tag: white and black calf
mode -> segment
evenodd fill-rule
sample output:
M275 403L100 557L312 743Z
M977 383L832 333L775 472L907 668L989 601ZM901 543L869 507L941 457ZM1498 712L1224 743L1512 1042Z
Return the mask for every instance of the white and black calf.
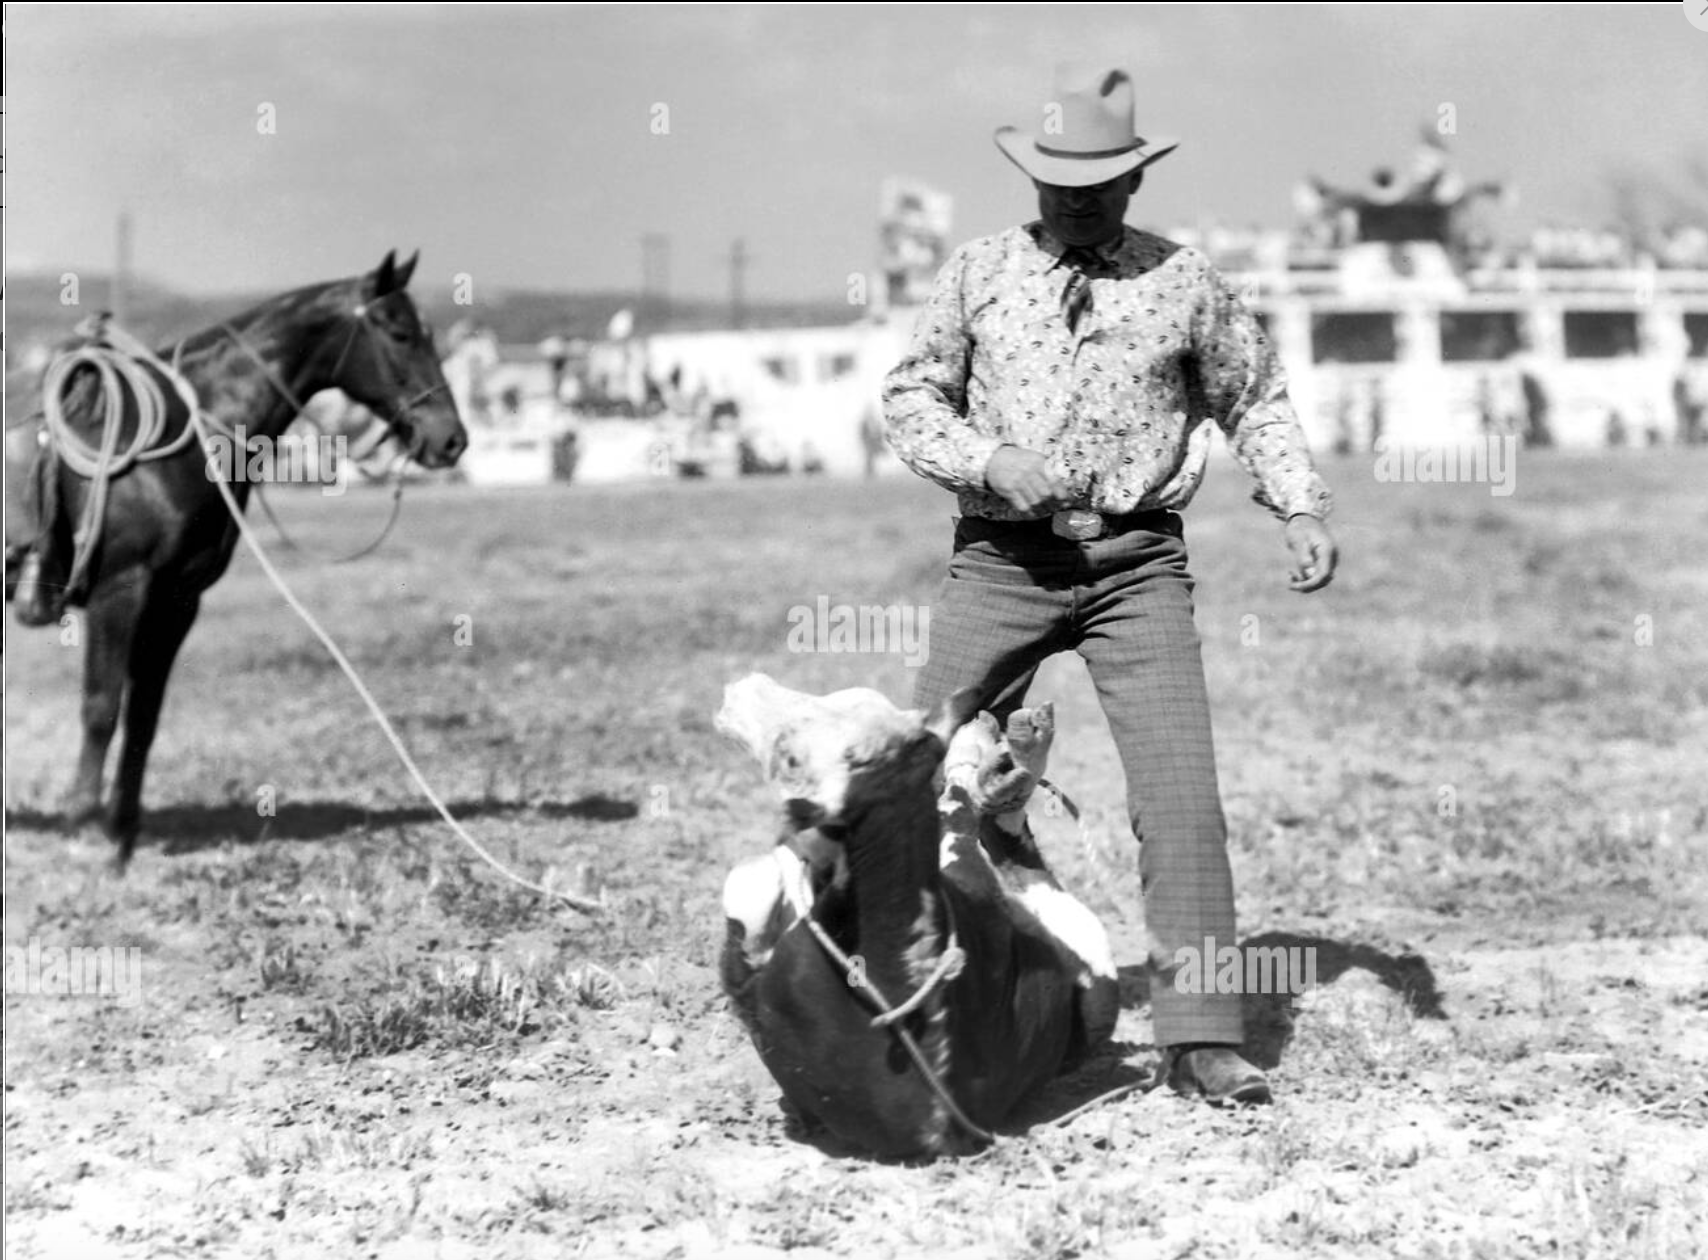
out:
M898 709L874 690L854 689L814 698L755 674L727 688L717 727L749 747L784 801L786 829L774 851L733 869L723 891L728 930L721 966L724 988L790 1105L841 1138L881 1156L931 1155L970 1149L977 1140L934 1089L892 1028L873 1024L877 1009L800 917L808 912L893 1008L920 994L917 1007L900 1021L961 1114L980 1129L998 1125L1020 1099L1109 1038L1119 1008L1116 975L1106 935L1090 911L1061 888L1044 864L1026 822L1026 804L1042 773L1054 729L1050 707L1016 712L1004 733L989 713L972 720L966 694L929 715ZM953 945L965 958L958 971L942 966Z

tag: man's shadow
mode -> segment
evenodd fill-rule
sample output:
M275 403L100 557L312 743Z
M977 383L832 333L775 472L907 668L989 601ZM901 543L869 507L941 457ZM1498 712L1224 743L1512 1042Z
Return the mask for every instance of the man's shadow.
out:
M1000 1136L1018 1136L1030 1129L1056 1123L1108 1095L1115 1097L1156 1088L1161 1065L1159 1050L1153 1044L1111 1041L1091 1054L1085 1062L1024 1098L994 1131ZM1365 970L1400 997L1418 1018L1446 1019L1434 973L1426 959L1415 953L1392 954L1373 946L1273 930L1247 938L1240 946L1242 960L1248 950L1286 950L1289 958L1307 959L1306 950L1314 950L1314 980L1317 987L1330 984L1351 970ZM1242 1003L1246 1037L1241 1049L1242 1056L1266 1071L1277 1067L1293 1034L1300 995L1283 984L1280 992L1243 994ZM1151 999L1151 972L1143 963L1118 967L1121 1005L1126 1010L1148 1006ZM834 1157L867 1157L817 1126L805 1126L791 1116L786 1134Z
M1239 946L1242 960L1252 951L1286 950L1288 958L1306 960L1314 950L1314 969L1309 973L1318 987L1332 983L1351 970L1363 970L1401 998L1417 1018L1446 1019L1440 991L1429 961L1416 953L1391 954L1374 946L1281 931L1270 931L1246 938ZM1277 991L1242 994L1245 1039L1240 1051L1247 1060L1266 1071L1277 1067L1293 1037L1300 994L1281 984ZM1119 967L1123 1008L1149 1005L1152 972L1143 963Z

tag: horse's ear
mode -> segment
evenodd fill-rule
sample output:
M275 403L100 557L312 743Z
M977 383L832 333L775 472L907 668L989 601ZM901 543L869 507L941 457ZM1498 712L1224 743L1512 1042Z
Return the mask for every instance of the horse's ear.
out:
M394 288L400 291L406 288L418 263L420 252L418 248L396 271Z
M396 282L397 268L394 250L390 250L372 276L372 291L374 296L383 296L396 290L400 285Z

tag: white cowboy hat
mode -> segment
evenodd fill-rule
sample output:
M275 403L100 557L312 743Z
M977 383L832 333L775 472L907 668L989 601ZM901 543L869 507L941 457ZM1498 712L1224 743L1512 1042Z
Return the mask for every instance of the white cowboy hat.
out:
M1017 127L1000 127L993 138L1004 154L1034 180L1058 186L1077 187L1097 184L1143 167L1172 151L1178 144L1173 138L1146 139L1135 134L1133 82L1125 70L1071 63L1057 66L1054 98L1045 104L1043 121L1037 137L1025 136Z

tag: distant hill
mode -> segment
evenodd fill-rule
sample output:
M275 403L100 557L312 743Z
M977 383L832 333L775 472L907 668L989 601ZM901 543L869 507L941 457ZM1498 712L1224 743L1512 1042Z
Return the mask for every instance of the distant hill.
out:
M577 293L487 289L470 305L458 306L448 296L431 295L423 303L423 312L441 331L463 318L492 328L504 344L533 344L554 333L572 337L603 337L612 317L625 308L633 312L636 334L730 327L728 303L702 299L676 299L667 306L658 299L624 292ZM107 276L80 273L79 303L64 305L58 274L26 273L7 276L4 294L8 355L29 341L55 343L69 334L78 321L107 307L109 291ZM131 285L125 325L150 343L162 343L249 308L273 294L241 293L212 297L186 295L156 283L138 279ZM858 313L844 302L753 302L747 304L745 327L793 327L850 323Z

